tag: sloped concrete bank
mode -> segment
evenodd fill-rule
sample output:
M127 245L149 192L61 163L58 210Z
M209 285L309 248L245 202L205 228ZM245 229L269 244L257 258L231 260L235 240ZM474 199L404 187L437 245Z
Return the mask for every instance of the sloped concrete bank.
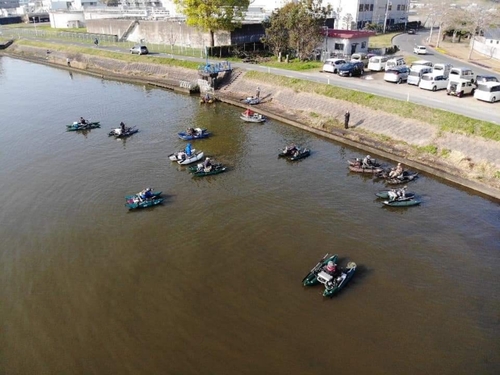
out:
M358 148L364 152L377 155L403 163L407 166L439 177L451 183L456 184L496 200L500 201L500 180L496 175L500 169L500 143L475 137L448 133L444 134L432 125L367 108L361 105L307 93L296 92L288 88L269 85L264 81L258 81L246 78L244 72L217 92L217 97L222 101L235 106L246 108L241 99L254 94L257 86L261 88L261 96L265 99L256 108L260 113L288 124L347 145ZM182 81L196 82L199 77L197 72L189 69L144 63L128 63L123 61L79 54L67 54L63 52L47 53L46 49L29 46L14 45L1 53L13 57L92 75L102 78L136 83L149 84L188 94L190 91L179 86ZM444 150L448 150L446 158L424 152L419 148L433 143ZM350 129L343 129L343 113L348 109L351 113ZM71 66L66 65L69 57Z

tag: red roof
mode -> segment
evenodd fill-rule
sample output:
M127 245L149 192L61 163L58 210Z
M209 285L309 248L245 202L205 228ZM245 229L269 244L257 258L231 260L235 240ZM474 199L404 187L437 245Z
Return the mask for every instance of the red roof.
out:
M347 30L346 30L345 30L328 29L328 37L332 38L347 39L366 38L377 35L376 34L376 32L370 31Z

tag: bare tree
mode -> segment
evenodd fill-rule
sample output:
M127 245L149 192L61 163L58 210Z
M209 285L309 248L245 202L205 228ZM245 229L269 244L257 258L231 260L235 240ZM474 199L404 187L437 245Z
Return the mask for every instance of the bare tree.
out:
M496 6L485 8L473 4L467 8L467 13L471 21L469 24L469 30L471 37L470 48L468 58L470 61L474 48L474 44L477 37L483 34L484 30L491 28L495 28L500 26L500 11L499 6Z

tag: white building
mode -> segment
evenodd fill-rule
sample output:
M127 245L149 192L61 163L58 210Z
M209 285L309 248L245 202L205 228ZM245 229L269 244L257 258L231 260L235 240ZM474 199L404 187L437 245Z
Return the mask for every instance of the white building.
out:
M362 29L366 23L370 23L382 25L385 23L389 26L394 24L407 23L410 0L323 0L323 6L330 5L333 10L333 17L336 19L335 24L335 29Z

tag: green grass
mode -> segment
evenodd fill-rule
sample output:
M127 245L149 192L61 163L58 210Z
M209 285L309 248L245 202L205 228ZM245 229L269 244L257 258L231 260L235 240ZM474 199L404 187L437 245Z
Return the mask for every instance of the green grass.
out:
M397 32L393 32L395 33L390 33L377 35L369 38L369 47L374 48L378 48L391 47L392 45L392 38L397 35L401 33Z
M46 48L53 51L61 51L69 53L79 53L88 55L97 56L130 62L144 62L153 64L173 66L197 70L200 63L196 62L186 61L171 58L148 56L141 56L124 53L114 52L103 50L98 48L74 46L75 45L63 45L54 43L25 40L18 40L15 44Z
M416 147L416 149L422 152L427 153L434 155L437 155L438 149L436 145L426 145L428 146Z
M87 29L85 28L53 28L49 25L42 25L36 27L40 30L48 31L61 32L83 33L87 33Z
M295 71L300 71L317 70L322 68L324 62L316 61L307 61L305 62L297 60L292 60L287 63L283 61L284 62L280 62L276 59L271 60L273 61L265 62L261 63L260 65L277 68Z
M373 94L356 91L330 85L312 82L295 78L291 78L254 71L246 73L246 78L262 81L277 86L287 87L297 92L308 92L336 99L348 101L356 103L372 109L397 115L403 117L417 120L434 125L440 130L455 133L469 135L473 135L496 141L500 141L500 126L490 122L473 119L468 117L438 109L431 108L409 102L386 98L381 97Z

